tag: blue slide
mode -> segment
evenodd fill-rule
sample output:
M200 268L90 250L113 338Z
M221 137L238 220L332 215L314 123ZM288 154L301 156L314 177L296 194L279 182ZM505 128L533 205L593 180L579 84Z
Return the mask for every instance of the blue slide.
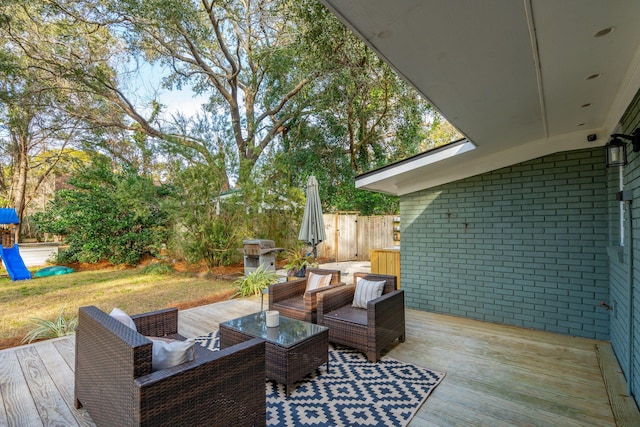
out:
M6 269L12 281L30 279L32 278L31 274L25 265L18 248L18 244L16 244L11 248L5 248L0 246L0 253Z

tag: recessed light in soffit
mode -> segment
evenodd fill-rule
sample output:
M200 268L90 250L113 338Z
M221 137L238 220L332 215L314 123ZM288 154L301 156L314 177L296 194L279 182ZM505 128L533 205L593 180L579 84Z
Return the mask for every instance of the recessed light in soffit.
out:
M607 27L596 32L593 36L597 38L603 37L611 34L615 29L615 26ZM599 73L595 73L589 75L585 77L585 80L593 80L598 78L602 75ZM581 108L589 108L592 104L590 103L581 104ZM576 126L581 127L587 125L584 122L579 124Z
M616 27L612 26L600 30L593 34L595 35L592 35L596 38L602 37L611 34L614 30L615 32L615 28Z

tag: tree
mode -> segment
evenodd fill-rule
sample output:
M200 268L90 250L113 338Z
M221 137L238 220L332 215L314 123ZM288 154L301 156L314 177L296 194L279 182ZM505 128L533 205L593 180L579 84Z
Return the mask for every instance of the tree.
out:
M155 137L175 138L151 127L160 112L159 104L137 105L132 100L137 94L126 91L127 75L117 71L115 67L129 60L130 56L123 41L114 35L108 25L91 18L96 16L96 3L72 0L62 2L25 0L3 2L0 10L5 18L0 28L3 44L0 66L10 64L13 78L19 77L27 82L37 83L37 88L23 94L37 94L40 98L47 96L47 103L41 103L34 117L41 121L56 116L74 124L74 131L64 135L68 141L92 149L101 149L118 161L137 165L146 173L152 173ZM35 101L24 96L15 103L22 109L34 107ZM50 134L50 146L57 146L65 139ZM17 90L13 90L10 94L16 99ZM26 89L24 82L17 88Z
M1 10L6 18L1 28L4 44L0 56L0 67L11 70L15 64L6 58L20 57L20 71L38 72L36 81L48 93L59 116L79 127L68 138L110 155L115 164L126 164L145 176L184 182L185 170L198 171L197 176L206 176L218 197L236 182L241 185L245 212L250 202L262 204L269 197L287 197L289 187L300 188L309 173L317 173L326 190L325 199L328 208L348 209L350 202L355 209L377 212L393 210L398 201L355 191L352 187L355 175L416 153L429 131L424 122L433 111L394 72L320 4L307 0L238 0L187 2L180 0L7 0ZM129 85L128 70L139 61L153 63L169 72L162 84L171 90L189 86L198 94L208 96L208 101L198 117L173 116L168 120L158 99L143 104ZM158 172L158 155L171 160ZM183 186L193 193L196 184Z
M302 186L307 176L314 173L321 184L321 197L325 210L357 210L364 214L397 213L398 198L354 189L356 175L417 153L426 134L425 117L432 113L431 107L423 100L361 41L320 4L312 2L295 2L291 5L293 14L300 18L300 43L305 45L310 64L324 77L315 81L312 87L316 97L313 110L292 120L283 135L283 154L277 158L292 171L292 184Z
M0 67L4 72L0 74L0 157L3 168L0 178L0 193L4 200L3 204L15 207L22 224L25 215L25 211L42 185L55 171L61 160L67 158L67 146L82 129L78 120L62 113L57 107L60 102L60 88L50 86L47 81L48 76L21 54L19 47L9 38L5 38L0 50ZM10 2L0 10L1 29L4 33L11 32L25 36L36 29L29 26L27 16L20 8L12 8L10 16L6 7L11 6Z
M432 118L426 140L420 146L421 150L426 150L433 149L459 139L464 136L452 125L441 116L438 114L434 114Z
M58 25L56 33L40 34L33 40L22 39L13 31L8 36L20 40L20 47L32 61L37 61L50 75L64 78L76 91L103 100L100 109L90 103L77 103L69 111L78 117L105 128L116 127L156 138L172 149L190 150L207 161L228 154L219 145L181 133L181 128L162 121L158 114L162 106L156 103L147 112L133 102L109 64L130 62L138 57L163 65L171 72L164 82L168 88L180 88L189 84L199 94L209 94L206 113L224 118L218 122L216 139L227 146L232 141L237 159L224 160L223 164L237 167L228 173L228 183L234 178L243 183L262 154L280 134L288 122L306 106L305 102L291 102L295 98L304 97L305 89L315 76L298 57L294 26L290 23L285 1L276 0L253 0L185 2L181 0L43 0L41 9L44 13L33 15L33 19L46 28L52 15L64 17L65 24ZM58 49L35 50L36 46L57 46ZM68 39L73 43L65 43L66 51L59 49L64 39Z
M39 2L26 0L3 2L0 8L2 23L0 27L3 43L0 49L0 66L7 73L0 75L0 122L3 131L0 135L6 167L6 179L0 181L0 189L4 190L8 204L15 205L22 220L26 209L42 183L46 182L68 156L66 147L73 146L91 150L99 149L110 154L116 164L123 164L139 169L144 175L161 174L156 169L156 150L154 134L143 129L146 120L137 110L124 88L126 79L112 67L128 57L123 43L113 36L107 26L93 23L83 17L95 15L90 2L72 1L61 4L49 1ZM151 103L147 119L153 122L159 113L159 104Z
M319 98L312 116L307 121L313 126L320 126L325 139L332 139L331 144L342 148L349 158L352 172L361 173L389 162L415 154L425 135L425 117L432 112L432 108L366 45L321 5L298 3L295 13L299 14L304 21L306 30L302 36L305 43L310 46L316 57L314 66L322 70L325 77L317 92Z

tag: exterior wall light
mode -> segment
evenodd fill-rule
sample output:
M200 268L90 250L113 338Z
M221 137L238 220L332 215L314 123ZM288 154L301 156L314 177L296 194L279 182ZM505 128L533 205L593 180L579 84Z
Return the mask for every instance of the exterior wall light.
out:
M605 146L606 150L606 167L617 166L623 166L627 164L627 158L626 147L627 143L622 140L625 139L632 142L634 152L640 152L640 128L636 128L632 134L633 135L615 134L610 135L613 139Z

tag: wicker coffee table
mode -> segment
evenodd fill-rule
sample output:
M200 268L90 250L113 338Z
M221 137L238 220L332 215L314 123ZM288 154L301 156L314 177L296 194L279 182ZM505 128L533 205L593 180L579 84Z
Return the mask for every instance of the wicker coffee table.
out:
M265 312L259 312L221 323L219 328L220 344L221 349L240 343L255 337L265 339L266 363L266 376L285 385L286 396L289 397L291 385L311 373L322 364L327 363L327 373L329 369L328 344L328 328L323 326L281 316L278 327L267 328L265 321Z

